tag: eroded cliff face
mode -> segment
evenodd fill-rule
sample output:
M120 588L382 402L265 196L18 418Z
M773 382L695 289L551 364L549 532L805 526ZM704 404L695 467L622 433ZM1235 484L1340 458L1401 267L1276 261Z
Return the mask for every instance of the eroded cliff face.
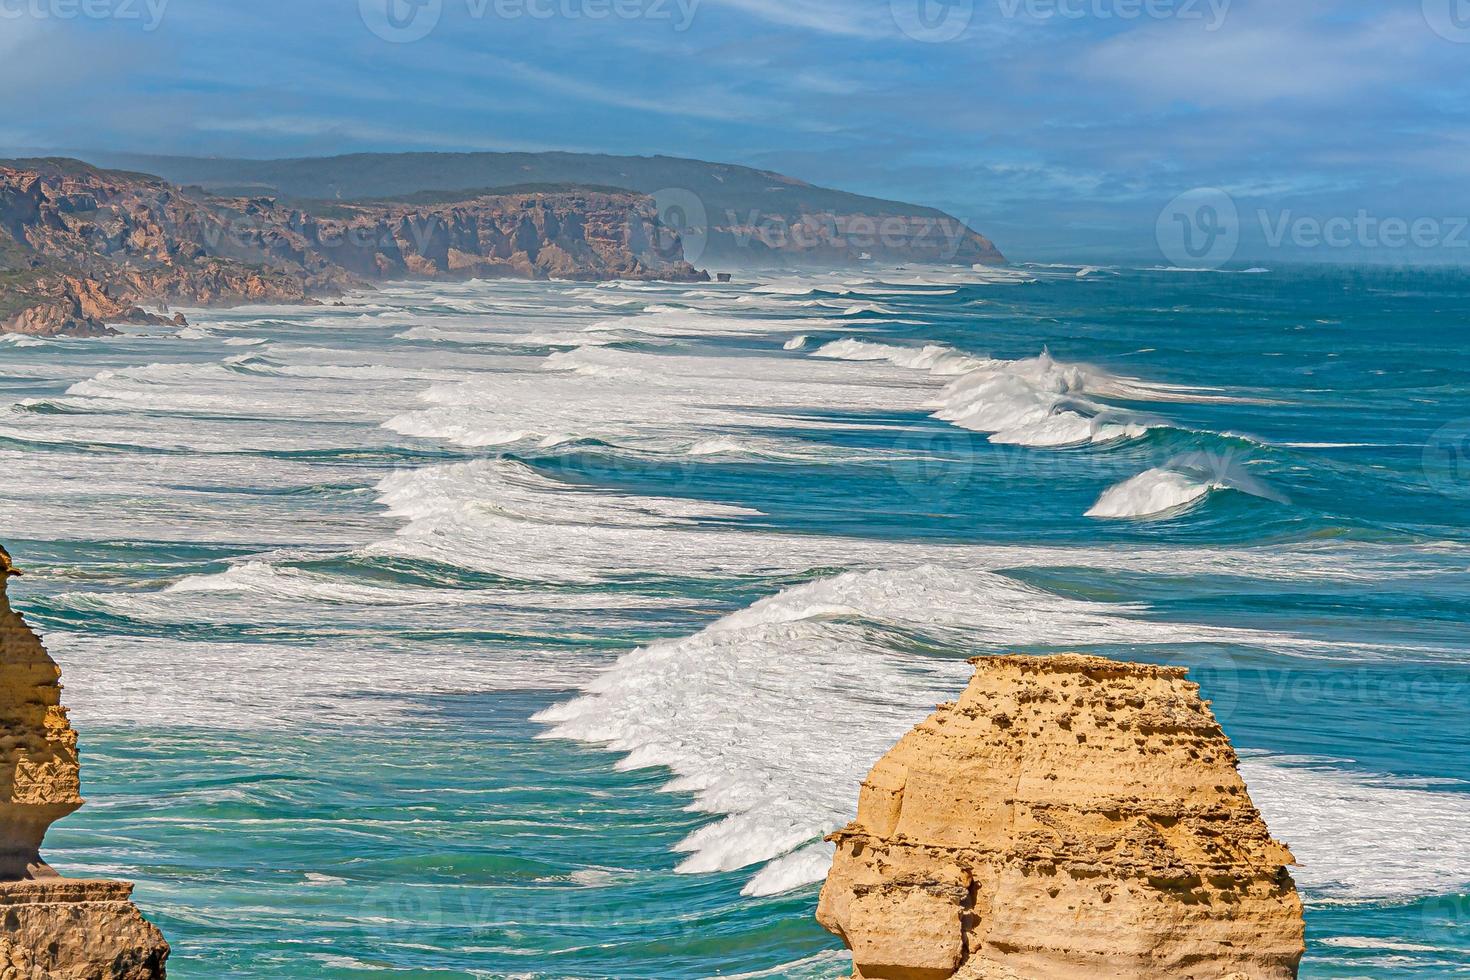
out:
M324 218L298 211L284 217L302 236L307 248L340 267L367 277L465 278L472 277L699 280L708 278L683 260L683 246L677 234L660 224L654 199L642 195L589 191L551 193L487 194L451 202L427 205L372 203L334 206Z
M1282 980L1295 977L1304 949L1302 907L1287 867L1294 862L1289 849L1274 840L1250 799L1228 740L1184 669L1126 664L1082 656L981 658L974 678L958 703L941 706L876 765L861 790L857 820L836 835L834 864L821 894L818 919L852 948L858 978L894 980L1081 980L1087 978Z
M158 302L215 305L261 302L301 302L377 279L486 277L699 280L707 277L684 261L680 236L660 224L654 200L642 194L575 190L517 194L466 194L464 198L419 204L319 202L310 208L286 205L271 198L224 198L173 186L147 175L98 170L75 161L37 161L34 169L0 166L0 332L91 335L105 333L108 322L162 322L139 305Z
M133 885L123 882L62 879L40 857L39 849L49 825L81 807L77 737L61 704L60 670L22 617L10 607L7 585L16 571L6 550L0 547L0 924L0 976L8 980L152 980L163 977L169 945L129 900Z
M93 279L72 275L39 276L28 284L27 301L0 324L0 331L37 336L103 336L114 333L107 325L121 323L186 325L182 314L170 318L147 312L133 303L110 295L107 287Z

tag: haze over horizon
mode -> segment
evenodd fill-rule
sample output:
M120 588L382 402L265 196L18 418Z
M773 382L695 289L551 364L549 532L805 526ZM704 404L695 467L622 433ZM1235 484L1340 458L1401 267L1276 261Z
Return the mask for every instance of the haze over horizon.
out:
M265 0L244 11L217 0L93 0L84 14L61 0L27 0L0 11L0 79L25 111L0 121L0 145L11 151L91 150L208 156L285 157L416 150L559 150L687 157L772 170L825 186L939 207L968 221L1016 258L1158 257L1155 225L1176 195L1199 188L1222 188L1241 211L1241 256L1462 263L1470 253L1462 180L1466 119L1459 67L1470 39L1451 0L1305 1L1286 6L1256 0L362 0L300 6Z

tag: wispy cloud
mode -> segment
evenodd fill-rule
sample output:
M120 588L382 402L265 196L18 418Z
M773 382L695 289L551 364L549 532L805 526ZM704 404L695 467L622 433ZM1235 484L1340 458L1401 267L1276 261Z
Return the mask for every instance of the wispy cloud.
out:
M797 28L840 37L876 39L894 37L897 32L887 3L873 4L866 0L704 0L705 7L720 6L737 10L774 25Z
M252 116L207 117L196 120L192 125L198 132L240 134L268 137L335 137L345 141L372 143L385 143L443 149L534 152L551 149L566 149L560 145L554 147L525 141L493 139L459 132L375 125L332 118L292 115Z
M605 80L593 81L557 73L524 62L495 59L481 61L480 67L492 74L555 94L597 104L649 113L712 120L728 120L756 118L774 111L777 107L766 101L743 97L726 88L700 86L697 90L664 91L654 95L645 95L629 92Z
M1237 4L1223 30L1206 31L1197 23L1166 21L1111 38L1095 46L1078 62L1081 73L1092 80L1126 85L1134 97L1157 103L1185 100L1204 106L1243 106L1286 100L1334 101L1382 84L1408 69L1415 52L1436 42L1422 19L1391 8L1355 21L1342 22L1311 15L1314 4L1279 4Z
M193 0L170 6L167 21L153 34L82 21L4 21L0 29L0 84L8 95L0 140L37 145L273 156L383 149L583 150L681 155L749 164L872 195L942 206L999 235L1009 252L1091 238L1101 249L1142 236L1146 246L1161 203L1190 186L1223 186L1256 204L1425 213L1463 208L1463 163L1470 141L1470 80L1462 70L1470 48L1439 38L1422 17L1420 0L1233 0L1217 31L1198 20L1094 15L1112 2L1066 4L1080 16L1005 16L1010 0L976 0L965 34L949 43L923 43L900 32L889 0L701 0L686 31L664 21L611 18L469 18L462 3L446 0L439 29L415 44L387 44L364 27L354 3L304 4L297 0Z

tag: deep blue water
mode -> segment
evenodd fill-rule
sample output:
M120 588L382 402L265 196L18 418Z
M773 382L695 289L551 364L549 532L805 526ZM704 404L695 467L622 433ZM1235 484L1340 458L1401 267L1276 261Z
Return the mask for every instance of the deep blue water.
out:
M12 591L60 661L84 752L86 808L51 831L48 856L64 872L126 876L173 943L175 977L657 977L845 975L840 944L812 921L826 832L849 818L862 774L902 732L962 686L973 654L1075 650L1190 666L1239 749L1255 802L1298 856L1310 927L1305 977L1440 977L1470 973L1470 541L1470 277L1445 271L1292 269L1206 274L1068 267L981 274L904 270L692 287L510 283L402 284L336 307L190 311L191 329L91 341L0 340L1 538L31 574Z

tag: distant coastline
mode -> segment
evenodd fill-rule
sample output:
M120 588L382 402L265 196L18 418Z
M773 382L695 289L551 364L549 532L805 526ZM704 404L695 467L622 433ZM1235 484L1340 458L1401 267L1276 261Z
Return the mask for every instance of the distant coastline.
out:
M311 211L267 197L218 197L148 175L100 170L74 160L48 159L0 167L0 262L0 332L94 336L109 332L109 323L177 322L143 310L143 304L227 305L258 302L310 303L377 280L396 278L558 278L698 281L708 277L686 261L679 235L659 222L653 200L643 195L572 188L509 194L477 194L443 202L336 204Z
M143 306L313 303L378 280L491 278L700 281L710 277L694 263L837 268L871 261L1003 264L1006 260L990 241L943 212L818 188L768 172L665 158L582 157L569 154L393 154L272 162L127 157L116 161L150 167L160 173L107 169L63 156L0 162L0 333L95 336L111 333L110 323L178 323ZM691 184L649 192L639 189L666 178ZM562 178L509 183L508 165L520 176Z

